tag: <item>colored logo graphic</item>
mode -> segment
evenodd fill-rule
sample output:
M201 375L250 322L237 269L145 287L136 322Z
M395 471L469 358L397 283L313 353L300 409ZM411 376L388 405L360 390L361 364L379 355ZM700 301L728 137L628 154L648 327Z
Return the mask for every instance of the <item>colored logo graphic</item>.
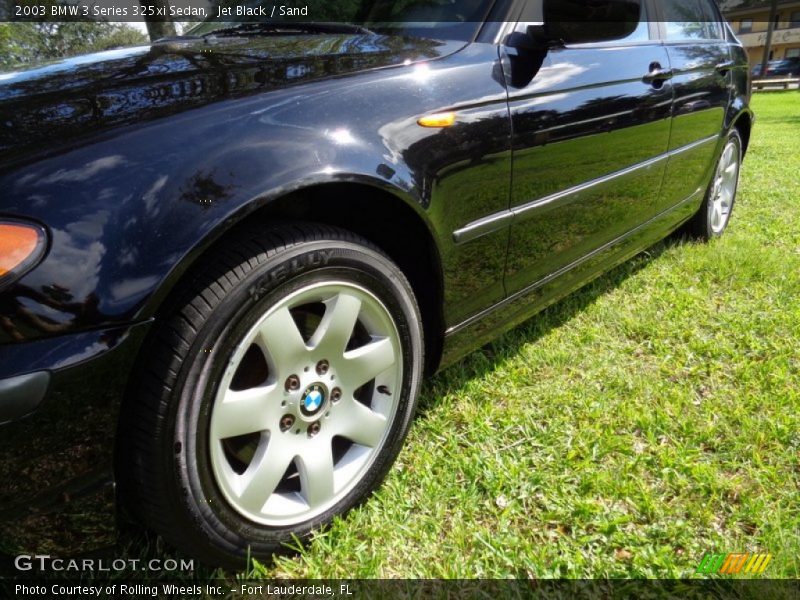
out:
M316 415L319 412L326 400L326 389L320 384L314 384L308 388L303 395L301 401L301 409L305 416L310 416Z
M698 566L696 574L736 574L740 573L751 574L759 574L763 573L772 558L772 554L764 553L738 553L714 554L706 553Z
M322 401L322 394L318 391L312 391L306 396L305 401L305 407L308 412L313 412L317 410L321 405Z

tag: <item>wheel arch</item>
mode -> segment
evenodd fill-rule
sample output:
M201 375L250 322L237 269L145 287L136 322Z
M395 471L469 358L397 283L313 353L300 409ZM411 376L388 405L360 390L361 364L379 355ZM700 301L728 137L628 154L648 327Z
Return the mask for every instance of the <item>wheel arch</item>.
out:
M749 146L751 130L756 118L755 114L750 105L750 95L737 91L731 100L726 113L724 124L724 131L726 135L730 131L735 128L739 133L742 139L743 145L743 153L746 153Z
M433 229L423 209L413 196L382 182L375 182L368 178L354 176L347 179L340 177L333 181L311 181L280 193L269 194L246 204L231 218L225 220L195 245L171 271L143 310L143 317L157 319L171 310L172 300L183 287L181 283L192 276L195 268L202 268L203 258L242 228L280 222L299 221L333 225L360 235L386 253L400 268L409 280L420 307L425 335L426 373L435 372L441 358L444 337L443 294L443 274L439 249Z
M744 156L747 152L749 145L754 117L752 111L748 110L743 110L735 117L732 123L732 127L738 130L741 137L743 146L742 150Z

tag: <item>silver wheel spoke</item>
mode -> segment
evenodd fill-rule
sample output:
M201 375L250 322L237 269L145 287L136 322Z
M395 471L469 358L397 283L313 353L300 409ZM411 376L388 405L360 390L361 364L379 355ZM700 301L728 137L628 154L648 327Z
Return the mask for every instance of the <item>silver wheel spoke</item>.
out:
M336 435L340 435L360 445L371 447L375 447L380 444L388 424L387 419L356 400L351 398L335 408L332 412L331 419L331 425Z
M298 462L298 469L300 474L302 495L311 508L324 504L334 495L334 468L332 451L329 438L319 440L320 444L315 444L300 456Z
M723 212L723 214L726 213L731 204L731 196L730 191L726 190L723 195L720 199L719 204L720 204L720 208Z
M731 165L734 159L734 150L733 146L729 144L726 148L724 152L723 158L721 162L722 169L724 170Z
M732 199L733 190L726 186L723 190L720 199L720 203L721 207L725 207L730 206Z
M719 227L722 221L722 216L720 208L718 203L715 203L713 207L712 220L712 225L715 227Z
M339 370L341 376L346 385L354 390L368 382L390 367L395 364L395 356L392 341L388 338L383 338L356 349L345 353L343 363Z
M353 295L342 292L326 303L326 311L320 324L311 341L311 346L322 353L328 353L337 358L342 355L353 333L361 308L361 300Z
M222 402L216 405L212 419L211 434L213 438L220 440L267 430L271 428L270 418L274 412L273 403L279 406L280 400L272 397L276 389L275 385L267 387L250 389L243 391L227 391Z
M284 306L275 311L260 326L255 342L263 352L275 362L281 376L308 351L302 336L290 312L289 308Z
M242 476L244 485L239 497L239 503L248 510L258 513L276 489L294 456L273 436L267 444L266 449L261 456L257 455L247 470Z

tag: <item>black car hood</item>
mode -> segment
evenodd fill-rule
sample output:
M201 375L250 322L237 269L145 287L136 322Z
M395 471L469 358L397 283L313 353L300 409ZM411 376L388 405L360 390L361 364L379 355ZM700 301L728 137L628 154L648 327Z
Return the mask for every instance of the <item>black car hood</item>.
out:
M458 50L463 44L436 40L372 34L338 35L276 35L176 40L82 56L23 71L0 74L0 164L46 154L76 137L91 135L111 128L158 118L215 102L297 84L444 56Z

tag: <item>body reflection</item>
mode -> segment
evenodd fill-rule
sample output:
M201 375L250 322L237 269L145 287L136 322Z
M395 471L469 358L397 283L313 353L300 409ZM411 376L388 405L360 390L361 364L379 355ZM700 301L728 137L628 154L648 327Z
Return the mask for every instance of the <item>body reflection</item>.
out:
M657 214L665 161L628 172L624 171L664 154L669 146L672 88L647 86L640 80L651 62L669 64L665 48L655 44L624 48L595 49L567 48L552 50L528 86L511 92L511 108L514 125L514 183L511 203L518 215L512 228L507 274L507 292L513 293L570 264ZM601 184L579 187L616 173L623 173Z
M444 43L431 40L373 35L338 35L334 36L290 36L279 38L223 38L199 41L190 39L155 44L147 48L134 48L99 54L95 63L81 58L64 60L60 64L4 76L0 83L0 158L19 158L22 149L34 153L45 150L42 145L74 134L158 118L213 102L327 77L436 57Z

